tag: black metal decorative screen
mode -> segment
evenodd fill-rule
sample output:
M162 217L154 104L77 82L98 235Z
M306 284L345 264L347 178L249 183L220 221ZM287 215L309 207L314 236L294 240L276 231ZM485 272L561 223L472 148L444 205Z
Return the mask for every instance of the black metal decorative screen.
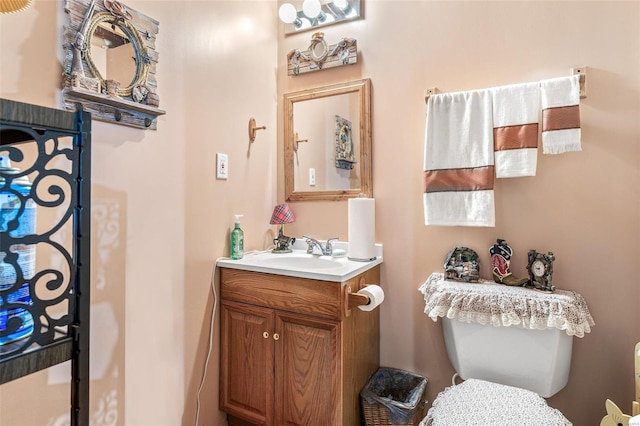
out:
M75 275L75 259L74 246L69 238L74 232L66 233L72 221L77 200L78 152L71 144L73 140L69 135L50 131L38 132L31 129L24 129L34 141L35 148L50 145L47 149L36 149L36 159L25 167L13 167L17 162L26 163L28 155L23 150L30 151L30 143L0 147L0 158L10 167L0 167L0 198L3 202L0 218L1 243L0 248L0 275L0 356L24 351L33 344L44 346L69 333L69 328L73 321L74 302L73 295ZM43 217L45 210L54 209L46 216L54 216L53 223L38 226L37 219ZM59 257L56 266L46 260Z
M88 403L88 393L90 214L90 115L81 111L73 113L4 100L0 100L0 375L0 384L67 360L72 360L72 424L84 424Z

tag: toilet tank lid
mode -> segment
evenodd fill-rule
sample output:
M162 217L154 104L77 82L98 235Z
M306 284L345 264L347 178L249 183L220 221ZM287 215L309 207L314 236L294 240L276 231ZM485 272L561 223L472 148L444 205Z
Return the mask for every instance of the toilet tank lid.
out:
M434 273L420 286L419 291L424 295L425 305L424 312L435 322L439 316L462 321L495 326L516 326L521 328L538 329L542 330L553 328L563 330L570 336L584 337L585 333L589 333L595 324L584 298L574 291L558 290L551 294L521 287L511 287L481 279L478 283L470 283L446 280L443 273Z

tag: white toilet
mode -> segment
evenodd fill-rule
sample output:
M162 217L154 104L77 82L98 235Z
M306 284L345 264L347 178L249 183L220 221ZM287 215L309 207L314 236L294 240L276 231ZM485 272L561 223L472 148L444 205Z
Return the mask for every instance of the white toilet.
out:
M438 395L420 426L493 426L512 424L522 426L562 426L571 424L559 411L547 405L545 400L565 387L568 381L572 351L573 335L583 336L594 323L581 296L576 293L559 291L553 294L546 294L523 288L508 287L485 281L481 283L464 283L445 280L442 274L433 274L419 290L425 295L425 312L434 320L441 319L448 357L458 376L464 381L460 384L453 384Z

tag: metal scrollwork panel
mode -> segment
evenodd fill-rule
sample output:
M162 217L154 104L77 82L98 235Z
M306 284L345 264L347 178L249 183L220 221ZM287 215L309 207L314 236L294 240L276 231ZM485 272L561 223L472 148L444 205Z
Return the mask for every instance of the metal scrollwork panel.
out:
M70 334L70 326L73 322L74 302L74 287L77 255L74 251L74 235L77 225L75 221L78 202L78 182L81 176L78 164L79 149L74 146L74 139L71 135L48 130L43 132L25 128L23 132L28 133L33 142L0 146L0 358L20 353L35 345L44 346Z

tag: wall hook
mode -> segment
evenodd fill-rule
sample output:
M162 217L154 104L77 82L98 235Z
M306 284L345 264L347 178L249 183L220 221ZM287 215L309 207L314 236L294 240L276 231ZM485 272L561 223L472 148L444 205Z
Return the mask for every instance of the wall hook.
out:
M249 138L252 143L255 139L256 137L256 131L258 130L262 130L266 129L266 126L262 126L258 127L257 128L255 119L253 118L254 117L250 118L248 127L249 137Z
M300 143L304 143L308 142L308 139L299 139L299 134L296 132L294 135L294 140L295 144L294 147L294 151L298 152L298 144Z

